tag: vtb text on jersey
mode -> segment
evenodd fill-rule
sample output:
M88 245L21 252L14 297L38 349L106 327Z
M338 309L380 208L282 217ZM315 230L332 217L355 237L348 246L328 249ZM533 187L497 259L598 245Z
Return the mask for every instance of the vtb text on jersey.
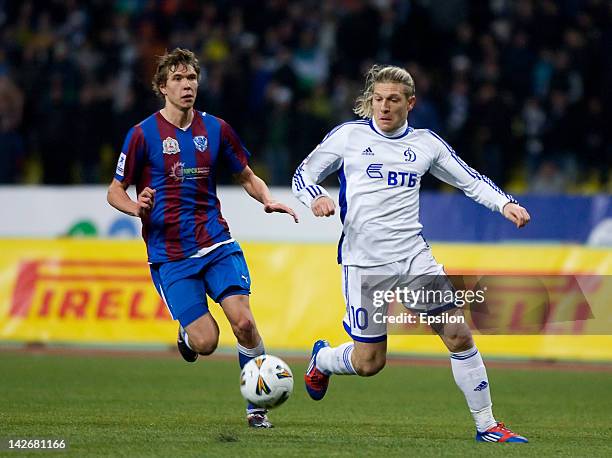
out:
M331 173L337 172L340 183L340 215L343 225L343 233L339 243L339 262L345 265L370 266L381 265L408 258L423 246L420 237L422 226L419 221L419 194L421 179L428 172L445 182L463 190L467 196L494 211L501 211L506 203L516 201L502 191L489 179L468 166L445 141L432 131L424 129L413 129L406 124L396 132L388 136L379 130L372 120L359 120L342 124L333 129L302 163L295 172L292 184L293 193L308 208L316 198L324 195L329 196L326 190L318 184Z

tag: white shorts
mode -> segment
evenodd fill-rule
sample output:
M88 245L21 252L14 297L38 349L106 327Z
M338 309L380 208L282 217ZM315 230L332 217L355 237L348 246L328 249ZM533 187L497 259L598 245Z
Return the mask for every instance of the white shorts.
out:
M381 304L380 301L374 301L374 297L380 296L380 292L395 291L400 288L405 292L431 289L440 290L452 290L452 286L444 270L443 265L436 263L429 246L412 257L385 265L369 267L347 266L342 266L342 284L346 307L346 312L343 321L343 325L346 331L355 341L372 343L387 340L387 320L380 318L387 315L388 303ZM418 300L411 301L415 296L408 295L408 301L401 299L401 303L412 311L434 315L455 307L454 303L448 303L437 301L419 300L429 296L417 296Z

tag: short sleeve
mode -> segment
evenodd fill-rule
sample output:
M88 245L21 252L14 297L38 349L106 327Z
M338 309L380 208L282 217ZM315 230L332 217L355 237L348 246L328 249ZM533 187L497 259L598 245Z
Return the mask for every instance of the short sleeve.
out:
M132 184L136 183L140 175L145 154L145 142L142 130L139 126L134 126L127 134L118 160L114 178L123 183Z
M229 167L231 173L236 174L242 172L248 164L248 159L251 155L250 153L243 144L234 130L229 124L222 120L220 120L221 126L221 131L220 154L222 158Z

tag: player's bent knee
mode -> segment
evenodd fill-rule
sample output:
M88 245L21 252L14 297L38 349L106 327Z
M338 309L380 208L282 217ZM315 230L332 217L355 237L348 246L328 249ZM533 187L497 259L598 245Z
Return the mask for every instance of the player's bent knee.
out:
M473 347L474 343L471 335L459 334L452 334L454 335L445 336L445 342L450 352L458 352L467 350Z
M213 354L216 349L218 344L218 340L213 342L209 342L203 345L201 349L199 350L199 354L204 355L208 355Z
M381 371L385 366L386 362L386 358L379 358L363 361L358 361L354 366L355 370L359 376L368 377L375 375Z
M368 363L355 367L356 372L359 376L368 377L373 376L379 373L385 366L385 362L380 363Z
M200 355L209 355L213 353L216 349L218 344L218 336L202 336L197 334L195 335L189 335L189 344L193 350L197 351Z

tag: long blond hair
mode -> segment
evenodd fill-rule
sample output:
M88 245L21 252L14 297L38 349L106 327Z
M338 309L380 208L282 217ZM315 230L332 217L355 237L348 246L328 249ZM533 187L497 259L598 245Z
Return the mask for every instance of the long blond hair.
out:
M415 85L412 76L403 68L395 66L387 66L373 65L366 74L366 79L364 88L361 94L357 97L353 111L354 113L363 118L371 118L373 114L372 111L372 102L374 87L375 83L399 83L405 86L405 94L407 99L415 95Z

